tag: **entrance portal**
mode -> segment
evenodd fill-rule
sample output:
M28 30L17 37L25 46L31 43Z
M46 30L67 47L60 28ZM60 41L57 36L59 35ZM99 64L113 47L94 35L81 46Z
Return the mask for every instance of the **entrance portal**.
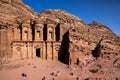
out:
M41 57L40 52L40 48L37 48L36 51L36 55L37 57Z

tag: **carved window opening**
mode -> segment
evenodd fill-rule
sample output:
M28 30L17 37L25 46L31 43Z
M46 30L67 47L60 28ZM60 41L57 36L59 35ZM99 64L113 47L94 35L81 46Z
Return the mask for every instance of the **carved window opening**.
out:
M24 31L25 39L26 41L28 37L28 31Z
M53 35L52 31L49 32L50 36L50 39L52 39L52 33Z
M56 41L59 41L60 39L60 24L58 24L55 29L56 39Z
M37 31L37 37L40 38L41 34L40 36L40 31Z
M43 30L43 40L46 41L47 39L47 24L45 24Z

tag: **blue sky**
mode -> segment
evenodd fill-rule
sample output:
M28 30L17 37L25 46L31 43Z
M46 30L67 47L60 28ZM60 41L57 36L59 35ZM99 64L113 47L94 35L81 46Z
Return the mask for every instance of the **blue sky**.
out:
M31 7L32 7L35 12L40 12L47 9L61 9L66 11L78 17L84 21L84 22L88 24L92 21L95 20L109 27L113 32L119 36L120 36L120 0L23 0L24 3Z

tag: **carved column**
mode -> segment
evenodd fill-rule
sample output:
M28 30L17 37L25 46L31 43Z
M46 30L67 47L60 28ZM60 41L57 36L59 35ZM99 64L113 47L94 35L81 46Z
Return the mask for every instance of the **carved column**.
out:
M19 28L18 30L16 26L15 28L11 30L12 32L8 35L11 35L13 37L13 41L19 41L20 39L20 31Z
M31 57L33 60L33 55L34 47L32 42L32 52Z
M51 42L48 42L47 45L47 52L48 50L47 55L47 60L52 60L53 56L53 47Z
M53 27L53 41L56 41L56 36L55 31L55 27Z
M46 49L44 41L42 44L42 48L41 46L42 50L42 59L45 59L46 53Z
M17 27L16 29L15 27L13 31L14 35L13 38L14 36L14 41L16 41L18 36L16 35L20 33L17 32Z
M46 61L48 58L47 47L47 43L45 43L45 57Z
M62 41L63 33L62 25L60 25L60 41Z
M20 41L20 36L21 38L20 34L21 36L20 31L20 29L18 29L18 36L17 40Z
M24 40L24 30L22 26L22 40Z
M54 60L54 50L53 41L51 45L52 51L52 60Z

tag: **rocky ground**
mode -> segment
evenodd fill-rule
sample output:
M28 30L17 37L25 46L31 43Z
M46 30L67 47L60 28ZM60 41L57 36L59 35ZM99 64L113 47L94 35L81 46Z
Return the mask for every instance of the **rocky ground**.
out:
M67 65L65 65L57 61L48 61L39 59L36 59L32 60L28 60L16 61L8 62L3 65L4 67L2 70L1 68L0 75L0 79L3 80L64 80L62 79L69 80L74 80L75 77L72 75L70 75L70 71ZM0 67L2 68L2 66Z
M107 62L102 63L104 62L101 59L97 60L95 60L87 65L73 65L69 66L57 61L49 61L38 59L32 59L28 60L21 60L11 61L7 61L1 62L0 67L0 79L3 80L120 80L120 67L115 66L111 66L111 64Z

